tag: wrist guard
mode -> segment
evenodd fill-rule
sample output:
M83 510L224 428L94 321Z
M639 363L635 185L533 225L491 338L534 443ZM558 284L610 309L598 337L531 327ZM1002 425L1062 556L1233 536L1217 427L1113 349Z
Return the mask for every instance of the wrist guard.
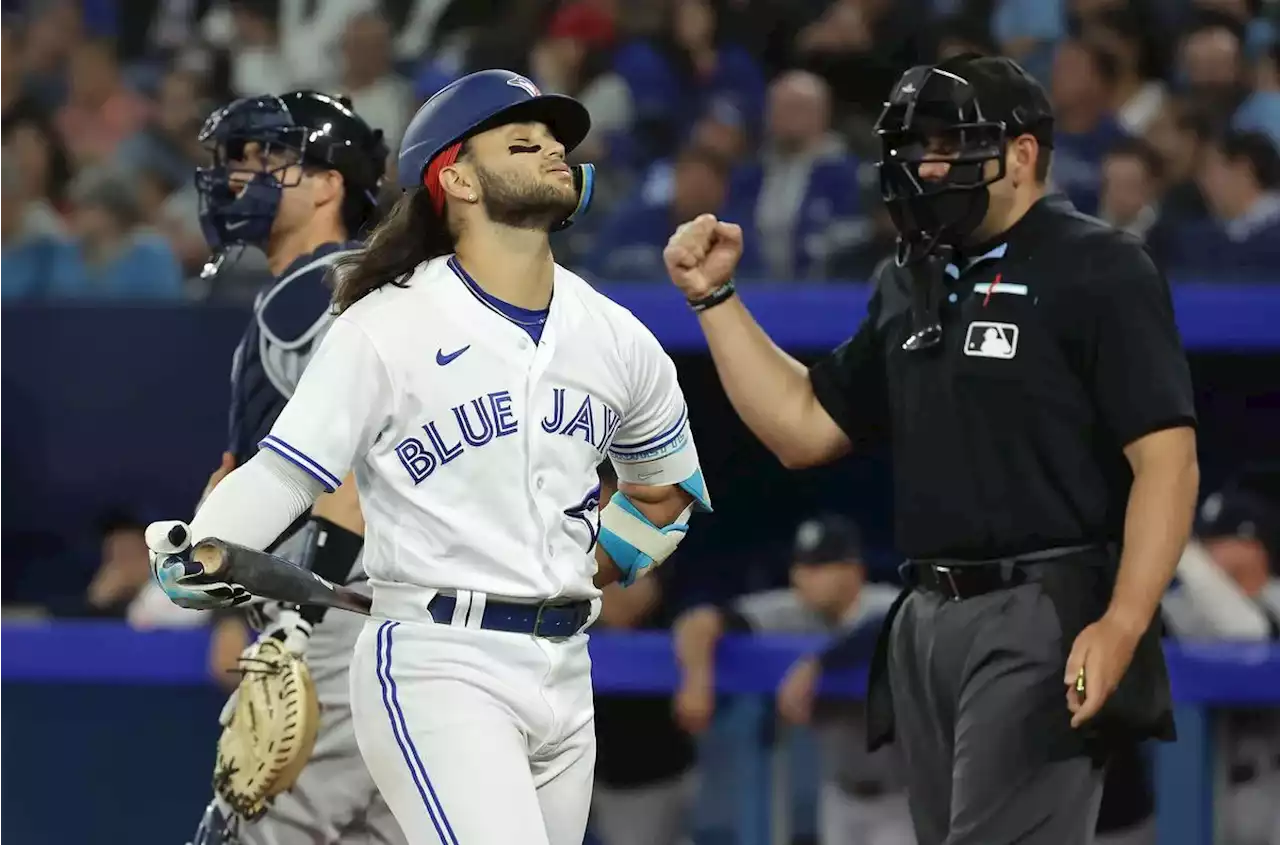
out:
M303 530L310 532L309 546L305 557L307 568L320 577L337 584L345 584L363 547L363 537L337 525L325 518L312 516ZM327 610L325 606L309 605L301 609L302 619L314 626L322 620Z

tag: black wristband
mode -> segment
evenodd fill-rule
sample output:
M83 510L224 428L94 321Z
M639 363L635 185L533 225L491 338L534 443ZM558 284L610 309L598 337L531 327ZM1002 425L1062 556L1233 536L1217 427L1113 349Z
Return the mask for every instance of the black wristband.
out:
M735 280L731 279L703 298L687 300L689 305L695 313L700 313L724 302L736 294Z
M325 518L312 516L307 527L312 533L313 545L310 555L311 571L327 580L337 584L344 584L350 576L351 570L363 546L363 537L337 525ZM302 617L314 626L324 618L326 607L308 604L301 611Z

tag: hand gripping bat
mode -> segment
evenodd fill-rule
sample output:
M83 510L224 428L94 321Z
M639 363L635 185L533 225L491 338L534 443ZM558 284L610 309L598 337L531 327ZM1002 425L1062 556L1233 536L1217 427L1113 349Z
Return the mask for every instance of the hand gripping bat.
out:
M195 544L191 551L192 560L199 564L207 577L240 585L255 596L297 605L321 605L366 615L371 612L371 599L345 586L334 584L311 571L272 554L213 538L207 538Z

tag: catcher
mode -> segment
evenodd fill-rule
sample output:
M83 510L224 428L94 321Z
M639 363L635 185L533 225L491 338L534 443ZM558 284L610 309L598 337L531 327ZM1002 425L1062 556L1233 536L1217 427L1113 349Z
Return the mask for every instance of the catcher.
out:
M251 246L263 250L273 279L254 301L253 316L233 358L229 446L205 491L206 496L234 467L249 460L287 402L331 321L328 271L335 260L361 246L350 240L373 221L388 151L381 134L352 111L350 102L311 91L242 99L212 114L199 135L213 163L196 171L202 227L214 256L204 275L213 277L226 260ZM239 615L219 621L216 642L247 641L245 622L257 635L237 660L240 683L224 709L213 783L215 793L191 845L293 845L403 843L405 839L362 762L351 721L347 665L363 619L340 612L257 603L249 606L248 620ZM339 584L367 581L359 561L364 526L354 484L344 484L335 494L324 496L271 549Z

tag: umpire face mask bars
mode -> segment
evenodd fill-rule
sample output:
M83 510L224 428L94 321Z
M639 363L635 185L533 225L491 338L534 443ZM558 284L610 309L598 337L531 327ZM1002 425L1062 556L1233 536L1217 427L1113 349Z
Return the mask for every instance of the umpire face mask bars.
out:
M956 247L980 225L989 207L989 185L1005 177L1006 123L987 119L972 84L960 75L941 66L918 66L908 71L895 86L874 130L881 143L881 157L878 167L882 198L899 233L897 260L901 266L945 246ZM986 164L991 161L998 164L988 176Z
M881 143L881 157L878 167L881 195L898 233L896 261L912 275L912 332L903 346L909 352L938 346L942 336L940 305L944 292L943 270L957 248L982 223L990 204L989 186L1005 177L1005 153L1009 136L1006 123L986 117L973 85L957 70L947 69L946 64L961 65L954 60L943 65L917 66L906 72L895 85L874 130Z

